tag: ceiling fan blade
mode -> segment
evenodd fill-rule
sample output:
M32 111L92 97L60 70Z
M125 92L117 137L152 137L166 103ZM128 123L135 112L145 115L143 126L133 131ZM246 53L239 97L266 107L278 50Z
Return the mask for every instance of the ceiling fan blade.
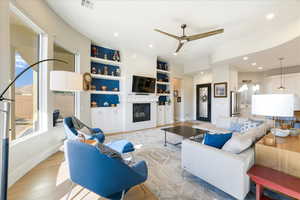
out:
M153 29L156 31L160 33L164 34L173 38L179 40L180 37L177 36L166 32L162 31L158 29Z
M183 42L179 42L179 44L176 50L176 53L178 53L180 49L181 49L184 44Z
M219 29L217 30L216 30L204 33L194 35L190 36L188 36L185 38L189 41L191 41L207 37L222 33L224 32L224 29Z

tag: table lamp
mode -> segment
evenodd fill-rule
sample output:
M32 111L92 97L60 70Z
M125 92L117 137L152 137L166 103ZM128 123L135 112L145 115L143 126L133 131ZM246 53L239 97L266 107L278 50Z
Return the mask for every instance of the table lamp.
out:
M292 94L264 94L260 95L253 95L252 98L252 114L254 115L258 115L268 117L273 117L274 121L274 128L276 128L275 125L275 120L279 117L294 117L295 105L295 96ZM272 133L276 135L277 136L281 136L283 137L288 135L290 131L286 131L279 129L273 129Z

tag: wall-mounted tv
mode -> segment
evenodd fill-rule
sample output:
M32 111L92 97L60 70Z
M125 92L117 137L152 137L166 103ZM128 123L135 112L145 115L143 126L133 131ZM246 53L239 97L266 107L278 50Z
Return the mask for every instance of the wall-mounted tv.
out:
M132 92L139 93L155 93L155 89L156 79L154 78L138 76L133 75L132 84Z

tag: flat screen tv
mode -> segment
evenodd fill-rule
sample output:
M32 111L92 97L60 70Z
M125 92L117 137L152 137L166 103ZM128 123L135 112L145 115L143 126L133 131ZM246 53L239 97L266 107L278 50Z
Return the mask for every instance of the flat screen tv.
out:
M155 86L156 80L155 78L151 78L147 77L137 76L133 75L132 86L132 92L139 93L155 93Z

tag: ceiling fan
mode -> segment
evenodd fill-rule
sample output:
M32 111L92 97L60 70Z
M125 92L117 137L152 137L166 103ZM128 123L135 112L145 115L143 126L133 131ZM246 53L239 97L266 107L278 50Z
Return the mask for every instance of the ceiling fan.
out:
M204 38L218 34L223 33L224 31L224 29L220 29L208 32L197 34L189 36L186 36L185 33L185 29L187 26L186 24L182 24L181 27L183 31L183 32L182 36L178 36L162 31L158 29L153 29L158 32L166 35L178 40L179 42L178 48L177 48L175 52L177 53L182 47L186 42L197 40L203 38Z

